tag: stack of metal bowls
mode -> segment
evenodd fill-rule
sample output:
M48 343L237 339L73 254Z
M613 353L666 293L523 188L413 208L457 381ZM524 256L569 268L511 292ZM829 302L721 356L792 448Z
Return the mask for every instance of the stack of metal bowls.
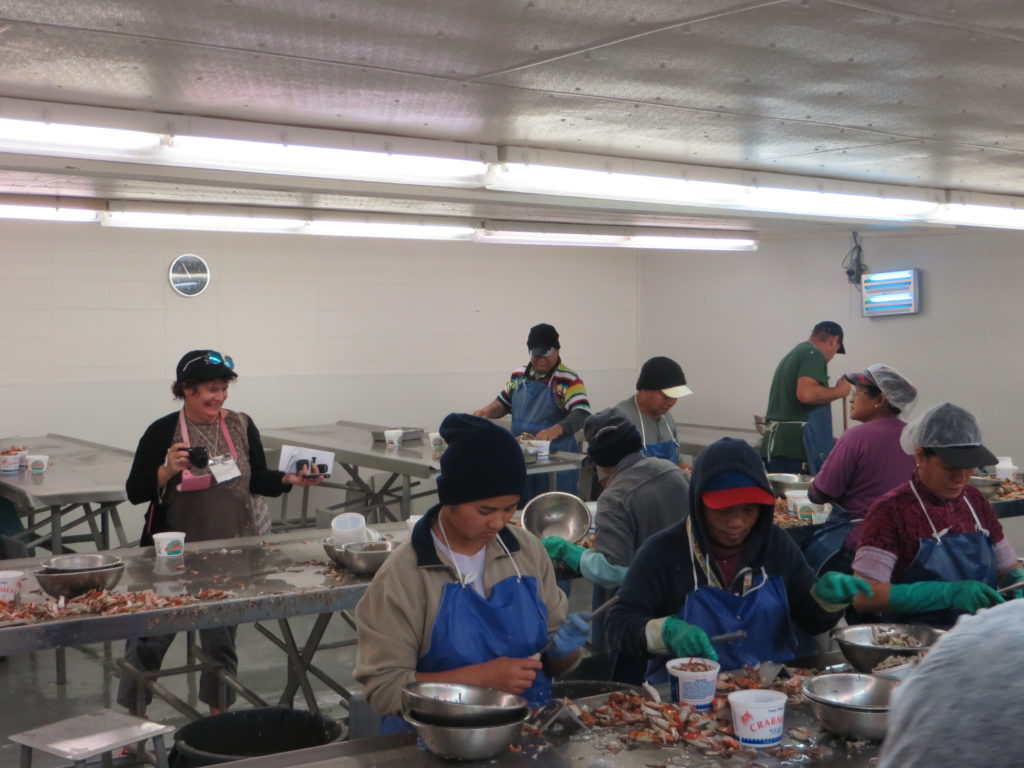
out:
M63 555L52 557L42 563L42 570L33 574L37 582L44 592L53 597L74 598L92 590L102 590L111 589L118 584L124 573L125 566L120 556L98 553Z
M973 486L979 489L986 499L990 500L997 496L1001 488L1001 482L999 478L987 476L972 475L969 479L969 483Z
M768 473L767 477L777 495L781 496L785 496L787 491L806 491L810 486L813 480L812 476L799 474L783 473Z
M488 688L451 683L416 682L406 685L402 692L404 715L431 752L441 758L455 760L479 760L493 757L518 740L522 724L529 716L528 703L523 697Z
M831 630L831 636L838 644L847 661L860 672L870 674L878 664L890 657L914 657L926 652L946 633L942 630L920 625L875 623L840 627ZM918 641L921 645L914 647L902 647L880 644L878 640L879 635L891 634L896 632L906 634Z
M373 575L381 566L394 549L394 542L389 540L358 542L351 542L337 546L333 543L333 538L329 536L322 540L322 545L327 555L337 564L357 574L364 575Z
M882 740L886 734L892 692L900 683L894 680L858 673L834 673L808 678L802 684L802 692L815 715L824 728L840 736L857 739Z
M555 536L565 539L573 543L579 543L586 537L591 525L590 513L582 499L570 493L554 491L538 495L528 502L523 511L523 526L529 531L539 538Z

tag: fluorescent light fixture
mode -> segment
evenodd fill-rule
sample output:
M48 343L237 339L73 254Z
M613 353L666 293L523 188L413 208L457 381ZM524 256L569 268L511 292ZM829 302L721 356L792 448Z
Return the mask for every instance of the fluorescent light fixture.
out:
M606 199L799 215L898 221L918 221L936 208L936 203L928 201L748 185L608 171L589 170L520 163L506 163L493 167L486 184L489 189L541 194Z
M64 208L53 206L12 205L0 204L0 218L7 219L13 219L64 222L95 222L98 215L96 211L76 208Z
M746 238L718 238L706 237L637 235L630 238L628 246L636 248L715 251L756 251L758 246L758 240Z
M915 313L920 311L917 269L909 269L877 273L864 274L861 278L862 298L862 316L867 317Z
M65 152L78 156L90 156L114 154L118 159L128 154L154 150L161 145L162 135L139 131L5 118L0 118L0 151L30 151Z
M427 184L473 187L480 186L488 167L486 163L475 160L325 147L295 145L257 141L189 136L175 136L155 154L162 164L247 172L254 172L392 183Z
M300 232L306 223L303 219L200 214L140 211L113 211L102 214L101 223L106 226L163 229L221 231L266 233L291 233Z
M476 239L480 242L519 244L588 246L603 247L614 247L623 245L628 236L622 235L557 232L502 230L482 230Z
M940 204L934 213L928 216L928 220L935 223L992 228L1024 229L1024 210L1018 208L958 203Z
M398 223L384 222L368 222L333 220L316 220L308 222L303 234L337 236L409 239L452 240L470 240L476 232L474 227L439 225Z

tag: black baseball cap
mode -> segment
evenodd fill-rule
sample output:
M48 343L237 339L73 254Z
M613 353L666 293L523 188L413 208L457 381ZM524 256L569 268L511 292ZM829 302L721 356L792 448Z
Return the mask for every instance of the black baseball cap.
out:
M231 381L237 378L232 358L213 350L190 350L180 359L176 367L176 380L180 382L187 380L204 381L224 380Z
M552 348L560 350L559 335L554 326L547 323L541 323L531 327L527 341L527 346L532 356L543 356L549 353Z
M839 347L837 351L838 354L845 354L846 350L843 342L844 334L842 327L837 323L833 321L823 321L816 324L813 329L812 335L824 334L831 336L837 336L839 339Z

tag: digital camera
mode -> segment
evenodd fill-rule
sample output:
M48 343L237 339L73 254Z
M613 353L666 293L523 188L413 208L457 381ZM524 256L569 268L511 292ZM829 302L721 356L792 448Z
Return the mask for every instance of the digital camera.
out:
M189 461L193 467L200 469L205 468L209 463L209 456L207 447L203 446L192 446L187 448L188 456Z

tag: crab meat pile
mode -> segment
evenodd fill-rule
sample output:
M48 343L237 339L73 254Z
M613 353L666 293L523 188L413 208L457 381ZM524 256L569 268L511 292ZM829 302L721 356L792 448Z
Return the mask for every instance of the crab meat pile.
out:
M80 596L70 599L61 598L40 603L30 602L13 604L0 600L0 621L37 621L78 616L97 615L102 616L181 607L203 602L226 599L234 595L230 592L218 589L205 589L193 595L162 596L150 590L133 592L117 593L104 590L92 590Z
M687 704L656 703L636 694L614 692L608 695L606 702L594 708L580 707L568 699L565 704L581 723L588 727L607 727L626 726L629 730L619 737L626 745L637 746L691 745L708 753L725 755L741 749L739 742L734 738L731 725L717 720L713 714L698 712Z
M746 666L741 669L720 673L715 692L722 698L721 703L716 698L716 710L724 705L728 693L738 690L749 689L769 689L787 694L789 704L798 704L803 701L802 690L803 681L818 674L818 670L809 668L787 667L789 677L778 677L769 683L764 683L758 666Z
M872 639L874 646L897 648L919 648L923 645L919 639L905 632L899 630L881 629L874 629Z

